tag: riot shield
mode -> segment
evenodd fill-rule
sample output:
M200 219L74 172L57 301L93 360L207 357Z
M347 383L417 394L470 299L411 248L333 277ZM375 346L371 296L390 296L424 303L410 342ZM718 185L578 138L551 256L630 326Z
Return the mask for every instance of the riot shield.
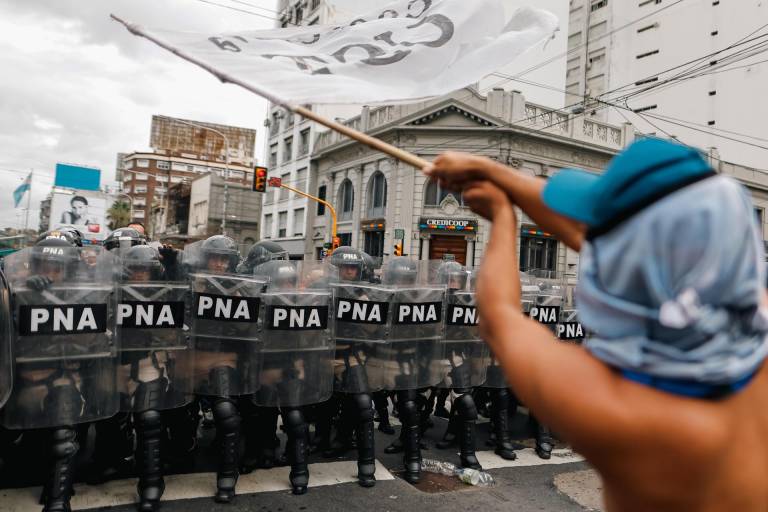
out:
M538 289L533 303L529 311L529 316L544 325L557 335L557 326L560 320L560 314L565 298L565 288L561 279L551 273L541 273L546 277L540 277L534 273L531 277L531 281Z
M369 393L383 389L382 365L368 365L380 345L388 342L388 335L391 324L391 307L395 291L388 287L361 282L341 282L332 284L334 295L334 311L336 342L335 367L335 390L344 393Z
M116 369L118 338L115 322L117 259L97 246L75 247L65 246L42 247L38 246L14 253L6 258L7 276L11 284L11 299L14 318L14 344L15 378L12 394L3 412L2 424L13 429L52 427L88 422L112 416L118 409L118 395L116 387Z
M490 361L488 347L479 335L479 317L475 301L474 280L469 278L471 271L454 262L444 263L440 267L455 267L452 272L438 271L438 280L447 285L444 348L445 358L442 362L442 379L439 386L454 389L466 389L482 385L486 378L486 371Z
M240 258L233 240L220 236L185 246L183 267L191 282L191 353L179 362L191 367L180 369L181 375L191 375L192 381L191 386L197 394L228 397L253 394L259 387L261 336L259 325L262 291L267 281L254 276L237 274L235 270ZM207 252L206 245L217 237L219 242L228 240L235 249L216 247Z
M188 350L188 322L186 318L190 300L190 288L187 282L164 281L164 272L157 253L153 247L140 246L129 249L121 258L123 279L119 289L119 297L117 309L117 323L121 333L120 366L118 385L121 396L121 410L128 412L138 412L151 409L162 410L179 407L191 401L191 376L180 373L190 368L179 362L185 358L184 352Z
M10 296L10 288L2 270L0 270L0 409L2 408L9 396L11 391L13 379L13 362L11 350L12 336L12 322Z
M334 348L331 291L327 284L332 280L332 267L322 262L274 260L254 268L254 274L267 278L268 284L263 296L263 341L261 352L263 362L259 389L254 398L256 405L270 407L295 407L323 402L329 399L333 390L333 360Z
M382 388L389 390L419 389L437 385L442 378L440 369L443 358L443 345L446 286L433 284L435 270L431 262L415 261L403 257L391 259L382 271L382 284L392 289L391 322L387 343L377 346L375 358L368 365L380 366L376 370L382 377Z
M584 329L578 318L578 312L574 309L562 309L560 315L560 320L557 327L557 331L558 339L578 344L582 344L586 337Z
M485 380L483 386L490 388L501 389L509 387L509 384L504 374L503 370L495 356L491 353Z

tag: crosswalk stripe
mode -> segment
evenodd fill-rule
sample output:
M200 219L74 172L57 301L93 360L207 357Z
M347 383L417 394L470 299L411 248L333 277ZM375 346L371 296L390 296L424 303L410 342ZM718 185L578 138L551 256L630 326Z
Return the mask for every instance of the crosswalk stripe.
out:
M129 504L137 502L136 487L136 479L114 480L100 486L76 485L76 494L71 501L73 510L83 510ZM195 474L171 475L165 477L166 487L162 501L212 497L215 491L215 473L193 473ZM289 475L290 468L286 466L263 470L256 470L252 473L240 476L237 486L237 495L290 490ZM310 487L328 486L357 481L357 465L355 461L334 462L310 464ZM41 507L37 502L40 492L40 487L0 490L0 500L3 512L39 512ZM381 482L396 479L380 462L376 461L376 479Z
M534 449L526 448L525 449L516 451L516 460L512 461L506 460L497 455L492 451L480 451L476 453L479 462L485 470L543 465L547 465L571 463L584 461L583 457L566 448L553 450L550 459L546 460L539 458Z
M72 499L72 510L84 510L136 503L136 478L111 481L99 486L76 484L76 494ZM568 449L553 449L551 460L540 459L532 448L516 451L517 458L513 461L504 460L492 451L479 451L475 454L485 470L582 462L584 458ZM194 473L165 476L166 488L162 501L212 497L215 492L215 473ZM288 466L257 470L250 474L240 476L237 486L238 495L290 490L289 475L290 468ZM354 460L310 464L310 488L356 482L357 466ZM39 512L41 507L37 502L40 492L40 487L0 490L0 500L3 512ZM377 460L375 473L378 481L395 480L394 476Z

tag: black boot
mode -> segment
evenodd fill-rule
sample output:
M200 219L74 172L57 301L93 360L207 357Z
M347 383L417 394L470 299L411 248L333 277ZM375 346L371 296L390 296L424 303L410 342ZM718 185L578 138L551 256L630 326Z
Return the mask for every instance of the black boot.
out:
M73 493L72 489L74 473L74 461L79 448L76 438L76 430L71 427L62 427L52 430L52 471L45 487L43 501L43 512L70 512L70 498Z
M358 483L363 487L373 487L376 481L375 476L375 455L373 413L371 396L367 394L355 394L352 398L357 410L358 416L357 432L358 470Z
M497 389L492 394L492 418L495 447L494 453L507 460L515 460L516 456L509 432L509 412L508 408L509 400L509 392L505 389Z
M441 449L445 449L456 445L458 441L457 431L459 430L459 419L456 413L455 407L451 410L448 424L442 440L436 443L437 448Z
M355 420L353 406L347 399L342 401L341 413L336 424L336 434L331 443L329 449L325 450L322 454L324 458L332 458L342 456L353 448L353 436L355 425Z
M472 395L468 392L464 392L455 399L454 403L460 423L459 443L460 447L460 461L462 467L471 469L482 470L482 467L476 457L475 450L475 425L478 415Z
M554 444L549 428L539 423L538 420L534 419L537 429L536 444L536 448L535 450L538 456L543 459L550 459Z
M139 478L137 489L139 497L139 512L152 512L156 511L165 488L161 465L161 437L163 429L160 412L156 410L148 410L135 414L138 445L138 456Z
M403 459L405 470L404 476L405 480L412 484L416 484L420 481L421 461L420 434L420 417L416 401L416 391L401 391L398 401L400 408L400 417L402 424L402 438L404 455Z
M296 408L282 410L282 414L287 433L288 439L286 447L286 451L291 468L289 476L292 488L293 494L298 495L305 494L307 490L309 477L309 473L307 461L309 431L301 410Z
M213 500L219 503L230 503L235 496L235 489L238 478L238 473L240 429L240 417L235 403L230 398L217 398L212 407L215 421L220 452L219 462L217 472L217 492Z
M89 485L97 485L102 484L110 480L128 476L131 472L129 459L133 452L133 427L130 421L130 413L120 412L112 417L94 422L95 433L93 459L86 472L85 479Z
M388 403L386 392L379 392L374 394L373 397L379 423L378 430L389 435L394 435L395 430L391 425L389 420Z

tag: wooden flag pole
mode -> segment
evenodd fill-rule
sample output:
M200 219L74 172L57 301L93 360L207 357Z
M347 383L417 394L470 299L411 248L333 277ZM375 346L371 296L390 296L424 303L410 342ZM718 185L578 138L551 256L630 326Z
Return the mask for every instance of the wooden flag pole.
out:
M137 25L129 23L111 13L111 18L125 26L127 30L133 34L147 39L181 58L202 68L215 76L223 83L231 83L237 85L278 105L290 111L312 120L339 133L401 161L420 169L427 166L429 162L412 153L408 152L396 147L337 122L327 119L304 107L293 105L269 92L221 71L148 33Z
M287 106L285 107L304 117L312 120L348 137L376 150L380 151L401 161L419 169L427 166L429 162L414 154L391 145L377 138L368 135L359 131L337 122L329 120L319 115L311 110L301 106L292 108Z

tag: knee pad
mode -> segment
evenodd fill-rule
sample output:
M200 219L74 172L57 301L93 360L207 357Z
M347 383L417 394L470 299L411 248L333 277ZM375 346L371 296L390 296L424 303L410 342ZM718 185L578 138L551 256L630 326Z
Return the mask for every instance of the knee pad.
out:
M300 430L305 425L305 421L303 413L300 409L288 409L281 412L286 427L289 431L293 431Z
M77 453L79 446L76 440L76 430L69 428L60 428L53 431L52 455L56 459L62 459L72 457Z
M164 377L147 382L139 382L139 383L133 395L133 411L144 411L152 409L160 409L164 406L168 382Z
M363 422L372 421L374 417L374 412L372 406L372 397L368 394L362 393L360 394L356 394L352 396L352 400L358 413L358 419Z
M419 412L418 407L415 400L411 399L407 399L400 403L400 408L401 420L404 424L406 423L412 426L414 425L418 425L419 421Z
M461 418L466 421L469 420L477 420L478 414L474 400L469 392L458 396L454 401L454 405Z
M135 415L137 423L138 430L145 435L149 433L157 435L162 431L162 421L161 413L157 410L146 410Z
M212 409L216 423L217 429L221 429L222 433L235 432L239 429L241 419L235 403L229 399L219 399L213 404Z
M237 369L226 366L221 366L210 369L209 376L209 386L211 394L218 396L234 396L239 394L241 386L240 377L240 373Z

